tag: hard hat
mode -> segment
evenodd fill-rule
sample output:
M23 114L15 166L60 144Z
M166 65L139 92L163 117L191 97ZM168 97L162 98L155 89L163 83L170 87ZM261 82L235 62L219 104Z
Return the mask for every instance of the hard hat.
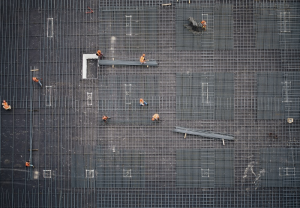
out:
M142 55L145 56L145 54Z

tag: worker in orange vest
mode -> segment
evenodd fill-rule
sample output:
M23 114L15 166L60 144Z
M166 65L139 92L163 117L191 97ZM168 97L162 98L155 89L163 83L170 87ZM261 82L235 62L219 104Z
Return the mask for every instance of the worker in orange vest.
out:
M6 110L10 110L11 108L10 104L9 106L8 104L4 99L2 103L4 109Z
M147 102L145 102L141 97L140 99L140 106L148 105Z
M202 20L201 22L202 26L202 30L206 30L206 21Z
M30 160L26 161L25 165L26 167L30 167L34 168L34 167L31 163L30 165Z
M32 79L35 83L36 81L42 88L42 83L40 81L37 77L33 77Z
M159 114L154 114L152 118L152 121L159 121Z
M145 54L143 54L140 58L140 62L141 64L145 64L146 62L145 58Z
M105 122L109 119L111 118L104 115L102 118L103 121Z
M98 57L98 59L102 59L104 56L101 52L101 50L98 50L96 54Z

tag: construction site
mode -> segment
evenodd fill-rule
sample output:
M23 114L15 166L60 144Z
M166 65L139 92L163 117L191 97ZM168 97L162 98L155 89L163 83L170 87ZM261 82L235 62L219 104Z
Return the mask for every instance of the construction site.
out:
M296 0L0 0L0 98L2 105L0 112L0 208L6 208L217 208L269 208L300 208L300 2Z

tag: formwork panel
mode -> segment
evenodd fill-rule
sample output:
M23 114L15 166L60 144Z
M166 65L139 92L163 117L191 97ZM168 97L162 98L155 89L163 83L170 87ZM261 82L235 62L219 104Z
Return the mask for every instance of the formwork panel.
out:
M145 53L145 50L150 51L155 51L157 46L157 9L154 7L145 7L119 8L117 9L113 7L101 7L100 10L101 18L100 27L104 33L103 38L106 40L100 46L103 48L107 48L107 45L102 45L105 43L111 43L110 51L106 51L110 56L114 56L117 51L121 49L125 49L129 52L136 52Z
M183 7L179 6L176 9L176 50L228 50L233 49L233 29L232 4L217 4L213 6L211 4L201 3L200 7L196 6L187 6ZM188 20L191 16L198 24L203 20L205 20L207 24L207 29L204 31L196 32L192 30L189 26L190 22Z
M264 171L264 174L262 175L260 183L262 187L296 187L300 185L299 179L300 159L300 149L296 148L266 148L260 150L261 167Z
M300 40L299 38L300 32L298 29L300 25L300 20L296 17L299 12L299 2L295 2L291 1L286 3L280 2L268 2L270 3L262 2L254 2L254 6L255 10L254 20L255 24L254 29L256 32L256 49L294 49L299 48Z
M258 119L274 119L299 118L299 93L300 85L299 80L300 76L298 72L265 72L261 73L258 73L257 80L258 94L257 105L258 103L257 116Z
M184 120L198 120L205 119L228 120L233 119L234 100L233 97L234 92L233 83L233 73L204 73L198 74L195 73L191 74L176 74L176 112L177 118Z
M231 149L193 149L189 150L176 150L176 173L177 171L176 180L176 187L194 188L203 187L201 188L216 187L229 187L233 186L234 182L234 175L233 171L234 161L234 151Z
M136 151L130 151L122 150L115 152L104 150L106 151L102 151L98 148L99 151L96 155L97 174L96 183L96 188L140 188L145 186L144 165L145 167L143 156L143 154Z
M155 75L135 75L127 77L119 75L112 75L108 77L99 82L100 86L99 89L99 93L101 96L99 100L99 112L112 118L107 122L112 125L117 124L124 124L128 123L143 124L151 124L151 120L152 116L155 112L159 104L158 99L159 77ZM148 106L140 106L139 102L140 98L144 99L148 104Z

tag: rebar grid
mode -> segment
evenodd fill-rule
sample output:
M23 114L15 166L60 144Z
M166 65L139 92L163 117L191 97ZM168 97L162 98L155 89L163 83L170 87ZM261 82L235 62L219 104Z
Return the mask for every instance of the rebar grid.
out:
M274 179L271 169L284 173L299 173L297 156L294 163L279 164L265 162L265 158L280 149L287 154L277 154L279 159L289 159L290 150L299 148L299 123L296 118L290 125L285 118L258 118L259 103L258 88L261 75L279 73L293 83L298 83L299 53L299 14L299 6L297 0L283 1L189 0L158 1L154 0L110 1L57 1L53 0L13 1L4 0L1 4L1 46L0 82L2 99L6 99L13 109L9 111L0 111L1 179L0 207L299 207L299 182L297 177L288 176L291 181L270 186L266 185L280 177L279 172ZM193 103L185 103L194 107L191 121L185 117L177 117L177 75L216 74L231 74L233 79L220 86L233 85L233 119L223 120L214 118L204 119L194 116L199 110L195 100L202 100L202 90L192 85L186 85L187 90L195 90ZM179 50L176 43L178 24L185 21L177 19L178 9L187 8L196 13L209 10L213 24L208 21L208 39L215 40L205 49L189 50L188 45ZM185 158L185 168L178 169L178 152L183 151L206 155L212 151L218 151L234 150L234 157L217 159L211 155L206 159L219 174L227 169L222 166L232 162L233 180L228 184L218 178L211 179L212 183L200 183L197 177L207 176L207 170L199 165L203 158ZM159 63L159 67L153 68L134 66L101 66L95 69L91 63L88 79L81 80L82 54L94 54L98 49L102 50L107 59L138 60L142 53ZM225 141L225 147L220 140L190 135L173 133L174 126L218 132L234 135L236 141ZM285 115L299 114L297 101L284 106ZM280 95L289 95L295 100L299 99L298 87L284 93L287 88L282 85ZM24 164L31 154L35 169L25 169ZM43 88L32 82L32 75L42 78ZM259 22L270 21L275 27L261 28ZM182 176L191 177L182 184L178 179L178 173L183 170ZM160 113L160 123L151 122L153 113ZM142 96L150 106L139 107L139 100ZM290 22L285 29L282 25L289 15L281 12L290 12ZM106 124L102 120L102 114L113 117ZM263 16L264 12L275 12L274 18ZM216 21L223 19L229 22L217 26ZM232 8L218 14L216 8ZM272 96L271 91L263 90L267 95ZM46 177L44 170L51 170ZM128 27L130 16L132 29ZM265 35L271 33L272 39ZM265 108L263 114L270 109ZM292 32L288 34L289 27Z

